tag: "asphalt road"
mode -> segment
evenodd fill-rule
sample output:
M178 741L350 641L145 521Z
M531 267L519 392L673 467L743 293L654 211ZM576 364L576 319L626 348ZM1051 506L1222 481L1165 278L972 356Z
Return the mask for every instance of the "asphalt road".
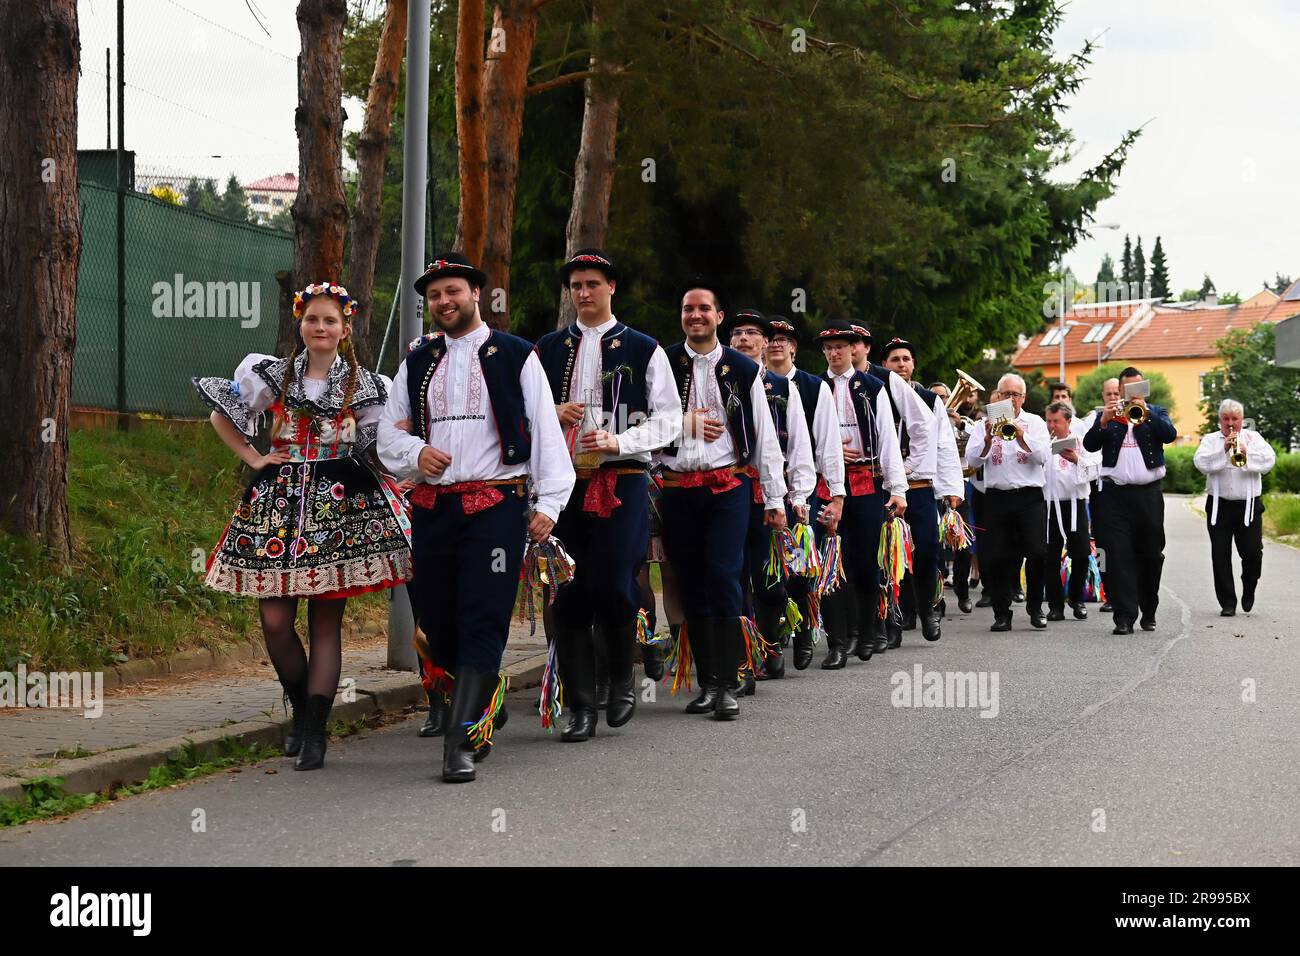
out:
M438 779L442 742L416 739L414 720L331 746L324 771L298 774L278 760L169 791L134 797L68 820L0 831L0 865L267 864L875 864L1293 865L1300 862L1300 663L1292 624L1300 612L1300 552L1267 544L1261 590L1253 614L1221 619L1213 594L1205 525L1182 498L1168 498L1168 544L1158 631L1112 637L1108 614L1032 630L1019 606L1012 633L990 634L988 610L946 622L943 640L931 646L909 631L901 649L834 673L812 668L760 686L734 724L682 714L685 701L660 690L629 725L582 744L562 744L524 716L534 692L512 695L512 720L473 785L443 785ZM981 717L979 707L894 707L892 676L922 670L997 674L997 716ZM202 810L207 830L195 833L196 810Z

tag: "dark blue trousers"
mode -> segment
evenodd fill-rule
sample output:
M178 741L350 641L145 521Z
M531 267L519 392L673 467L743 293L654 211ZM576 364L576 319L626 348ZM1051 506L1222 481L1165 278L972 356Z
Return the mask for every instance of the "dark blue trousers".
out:
M752 506L752 478L739 474L740 486L717 494L708 488L665 488L663 492L664 543L667 557L676 571L684 614L687 619L706 618L740 618L743 606L742 577L745 554L745 544Z
M913 542L913 571L906 576L902 591L904 608L910 612L928 609L934 605L939 571L940 543L938 527L939 511L932 486L908 490L906 497L908 506L905 517L911 531Z
M767 571L772 533L772 529L764 523L764 508L762 504L751 504L746 543L746 560L742 578L749 586L750 592L756 605L760 604L768 608L783 608L786 597L786 587L782 579L783 570L777 567L775 578L770 578ZM787 506L787 522L792 521L792 509ZM774 635L763 634L769 639L774 639Z
M417 621L428 638L435 664L457 674L462 667L492 674L499 672L517 594L527 532L527 499L525 489L501 488L505 500L472 515L464 514L461 494L440 494L433 509L413 508L412 543L414 574L408 588Z
M561 628L582 629L597 623L610 629L624 626L635 619L642 598L637 578L646 556L645 543L649 535L647 479L645 474L618 475L614 494L623 502L606 518L584 511L583 503L589 482L584 480L578 482L552 533L560 540L576 565L575 578L558 591L553 608L554 622Z

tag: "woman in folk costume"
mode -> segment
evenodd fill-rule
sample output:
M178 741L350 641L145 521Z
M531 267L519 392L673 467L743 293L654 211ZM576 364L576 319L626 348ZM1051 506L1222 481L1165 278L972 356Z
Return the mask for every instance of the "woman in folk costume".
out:
M235 513L209 559L206 583L216 590L259 598L259 612L269 655L293 712L293 728L285 740L284 753L296 757L295 770L311 770L323 765L328 720L341 671L341 624L347 597L404 583L412 576L408 521L393 486L370 461L378 420L388 398L388 380L357 365L351 341L351 321L356 305L341 285L323 281L295 295L293 314L304 345L290 359L252 353L238 366L233 379L199 378L192 380L202 400L213 408L210 419L219 436L255 473ZM273 414L271 451L262 456L250 442L263 412ZM309 660L294 627L299 599L308 598Z

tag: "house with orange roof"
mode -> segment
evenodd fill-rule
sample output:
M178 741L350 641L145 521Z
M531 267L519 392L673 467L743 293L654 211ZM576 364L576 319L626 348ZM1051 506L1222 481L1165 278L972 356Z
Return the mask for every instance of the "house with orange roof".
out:
M247 183L244 187L251 208L261 222L266 222L287 207L292 206L298 190L298 179L292 171Z
M1194 441L1201 431L1204 420L1200 407L1203 376L1220 363L1216 342L1233 329L1249 329L1261 322L1279 322L1300 312L1300 279L1279 296L1256 305L1223 306L1206 303L1164 303L1151 299L1105 304L1075 305L1067 315L1064 342L1066 382L1073 387L1081 376L1107 362L1126 362L1146 372L1159 371L1169 380L1174 400L1174 421L1181 442ZM1030 339L1012 358L1012 366L1025 373L1038 368L1052 381L1059 375L1062 340L1060 324L1052 324Z

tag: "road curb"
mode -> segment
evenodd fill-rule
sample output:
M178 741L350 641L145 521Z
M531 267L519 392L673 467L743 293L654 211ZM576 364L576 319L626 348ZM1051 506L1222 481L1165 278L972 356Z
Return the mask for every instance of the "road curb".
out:
M223 754L226 741L235 741L246 747L255 744L280 746L289 723L288 719L260 718L93 755L89 757L56 761L50 766L21 769L16 776L0 778L0 800L24 801L23 784L37 778L60 777L64 779L63 792L69 794L95 793L111 787L135 784L145 779L151 769L190 745L201 758ZM352 702L337 701L331 713L331 721L352 721L373 713L396 710L426 701L425 694L418 678L411 674L403 673L356 686L357 699ZM547 654L540 653L516 662L505 669L514 691L540 685Z

